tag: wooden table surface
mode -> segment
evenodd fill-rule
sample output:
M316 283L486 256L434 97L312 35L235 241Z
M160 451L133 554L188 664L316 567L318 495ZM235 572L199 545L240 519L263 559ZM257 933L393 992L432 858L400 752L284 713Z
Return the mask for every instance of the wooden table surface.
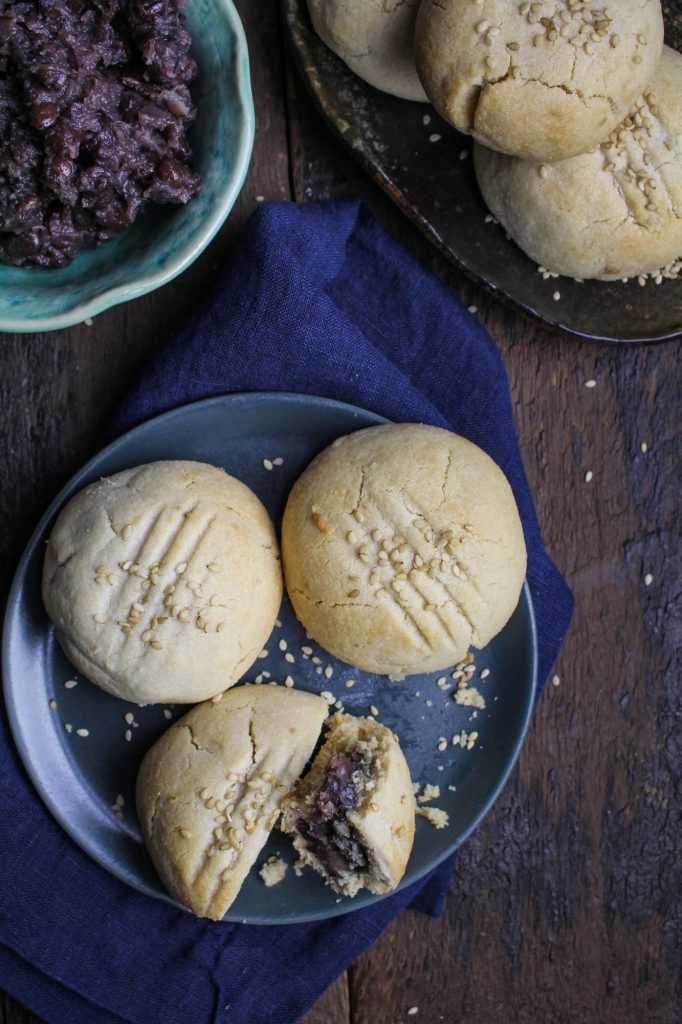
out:
M387 226L468 305L473 305L499 347L509 374L521 448L548 549L573 587L578 609L555 673L535 713L520 761L492 812L462 848L444 914L438 921L405 911L304 1018L305 1024L392 1024L400 1022L490 1024L673 1024L682 1020L680 779L682 775L680 652L682 648L680 520L679 342L650 346L612 346L577 341L510 312L447 266L359 170L321 123L287 57L275 4L239 1L250 48L258 131L250 171L236 208L219 236L192 268L164 289L98 316L92 325L44 335L0 336L0 435L3 439L0 562L5 588L36 520L61 485L98 448L98 437L136 374L188 312L198 306L221 269L259 198L305 202L360 194ZM0 993L0 1024L36 1024L37 1018Z

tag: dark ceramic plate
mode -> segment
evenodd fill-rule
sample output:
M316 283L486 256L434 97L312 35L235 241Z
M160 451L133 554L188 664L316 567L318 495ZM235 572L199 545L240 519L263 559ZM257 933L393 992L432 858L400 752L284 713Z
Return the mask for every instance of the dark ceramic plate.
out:
M621 342L664 340L682 333L682 280L666 280L659 286L650 281L643 287L636 282L578 282L566 277L543 279L536 266L507 236L501 227L485 220L488 212L476 184L472 159L472 140L445 123L429 105L397 99L374 89L358 77L321 41L312 28L304 0L283 0L285 22L296 61L316 104L330 127L377 183L449 260L494 294L547 323L582 337ZM682 48L682 22L678 2L670 1L666 20L668 44L678 49Z
M187 707L137 706L111 697L74 672L59 648L39 595L44 543L57 513L71 494L98 477L138 464L163 459L192 459L220 465L245 482L259 495L278 524L291 485L314 455L338 436L385 420L366 411L324 399L285 394L253 394L219 397L181 408L140 426L98 454L68 484L47 510L21 560L9 599L4 638L3 665L5 697L14 736L28 772L45 803L70 836L101 865L145 894L168 900L141 840L134 809L134 779L143 753ZM418 879L456 847L482 818L500 791L519 752L533 700L536 671L536 645L533 613L527 587L509 624L475 660L479 669L488 668L491 675L477 683L488 705L471 721L472 708L459 707L436 683L437 675L421 676L399 684L354 671L313 646L322 664L303 658L301 648L309 643L286 601L267 647L270 653L248 672L249 681L265 669L280 683L290 673L300 689L334 692L352 713L367 714L371 703L379 708L379 718L399 734L415 780L440 784L442 795L435 803L449 812L450 826L438 831L419 818L415 845L403 885ZM364 893L352 900L338 898L309 870L298 878L290 867L283 883L268 889L253 871L227 917L256 923L282 923L329 917L371 903L378 898ZM474 749L464 751L449 744L445 752L436 750L439 736L451 737L463 729L480 733ZM258 863L277 851L291 864L294 859L289 840L274 832ZM296 663L287 663L277 646L284 637ZM283 464L267 471L263 459L283 458ZM358 680L352 690L344 685L348 679ZM333 671L330 679L323 670L328 664Z

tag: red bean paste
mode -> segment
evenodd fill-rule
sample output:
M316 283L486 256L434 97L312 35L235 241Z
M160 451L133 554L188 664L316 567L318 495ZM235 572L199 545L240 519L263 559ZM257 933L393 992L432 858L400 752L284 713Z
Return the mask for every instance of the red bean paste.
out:
M0 261L18 266L59 267L67 265L81 249L106 242L132 223L147 203L187 203L198 191L202 180L186 166L191 153L185 133L195 114L188 86L197 73L179 0L45 0L0 2Z
M317 792L314 805L307 817L299 820L297 827L307 844L329 876L335 880L352 871L365 869L368 865L367 853L357 832L347 820L347 811L356 808L358 797L358 785L370 775L370 768L360 752L354 751L349 753L335 752L330 759L323 784Z

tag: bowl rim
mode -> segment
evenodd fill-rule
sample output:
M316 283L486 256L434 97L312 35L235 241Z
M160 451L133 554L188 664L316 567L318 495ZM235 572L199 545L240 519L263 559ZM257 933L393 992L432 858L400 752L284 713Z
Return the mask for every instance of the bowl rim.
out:
M122 283L105 289L86 301L76 301L60 314L29 319L0 315L0 333L35 333L57 330L76 325L114 306L137 298L167 284L190 266L211 242L227 218L243 186L251 159L255 135L255 114L251 84L248 46L242 22L232 0L214 0L224 13L235 35L235 58L237 95L242 114L242 119L236 149L235 168L228 187L222 194L218 204L203 224L200 235L188 249L168 260L162 269L145 273L132 282Z

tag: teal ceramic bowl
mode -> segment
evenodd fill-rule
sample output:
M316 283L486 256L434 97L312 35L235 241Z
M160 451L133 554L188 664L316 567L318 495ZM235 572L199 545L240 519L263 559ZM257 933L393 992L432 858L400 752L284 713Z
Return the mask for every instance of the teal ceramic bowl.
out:
M53 330L76 324L117 304L133 299L164 285L187 268L207 246L229 214L245 179L253 144L255 124L247 48L243 27L231 0L188 0L186 8L187 26L193 40L192 53L200 68L191 93L197 108L197 117L189 135L193 151L191 165L203 178L203 188L187 206L152 207L115 239L97 248L81 252L69 267L56 270L14 268L0 264L0 332L29 332Z

